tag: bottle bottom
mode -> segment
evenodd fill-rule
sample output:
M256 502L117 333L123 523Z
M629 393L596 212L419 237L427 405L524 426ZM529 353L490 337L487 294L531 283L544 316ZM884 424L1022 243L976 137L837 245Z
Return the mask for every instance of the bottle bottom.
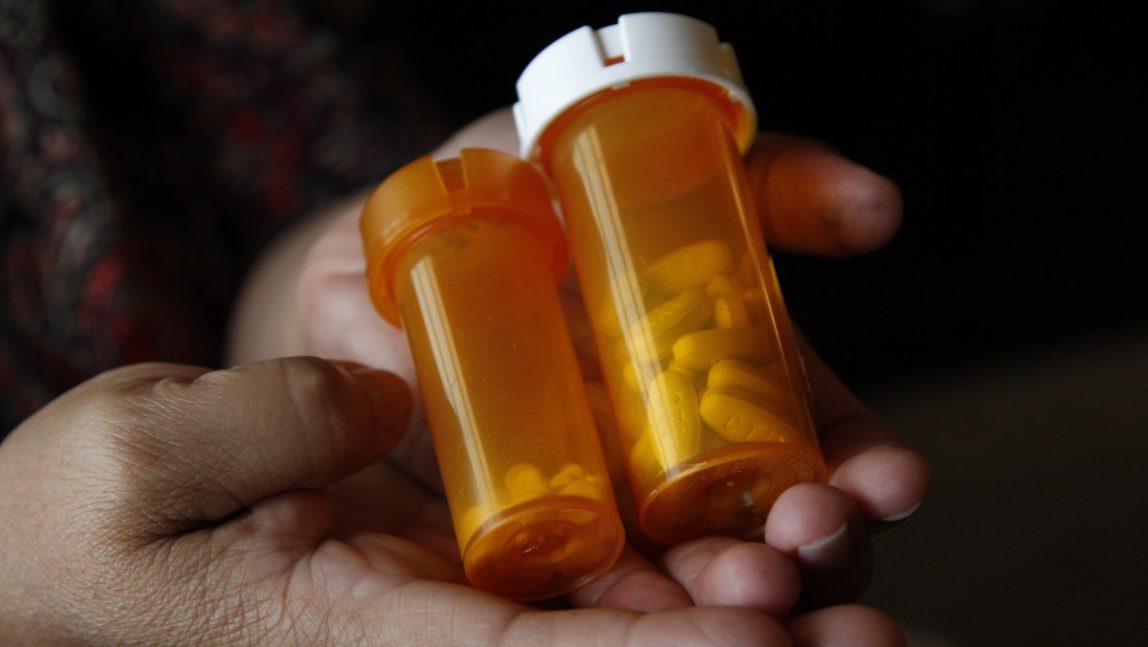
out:
M624 545L624 533L616 511L611 507L587 498L571 496L550 496L525 502L491 518L474 535L464 552L463 561L468 578L475 587L517 600L539 600L569 593L606 571L618 559Z
M672 545L694 538L711 535L724 535L759 540L769 509L784 490L793 485L804 482L824 482L828 476L828 470L816 449L791 443L741 443L711 451L675 469L671 475L647 492L640 507L640 522L644 530L656 540Z

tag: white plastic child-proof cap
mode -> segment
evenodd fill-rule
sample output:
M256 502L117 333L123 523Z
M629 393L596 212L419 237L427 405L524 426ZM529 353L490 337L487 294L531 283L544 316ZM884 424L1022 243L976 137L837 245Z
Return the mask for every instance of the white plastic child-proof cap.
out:
M753 140L756 128L756 112L742 79L732 47L720 42L714 28L702 21L682 15L652 12L622 15L616 24L597 30L585 26L564 36L547 47L530 62L518 79L516 87L519 100L513 108L523 158L537 157L539 140L545 130L560 114L580 101L606 89L624 86L632 81L657 77L689 78L713 83L726 91L730 101L740 105L746 116L733 135L744 152Z

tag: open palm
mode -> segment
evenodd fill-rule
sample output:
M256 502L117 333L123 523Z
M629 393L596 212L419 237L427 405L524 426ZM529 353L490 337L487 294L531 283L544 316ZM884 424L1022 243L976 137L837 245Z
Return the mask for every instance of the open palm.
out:
M797 629L881 625L874 613L855 607L828 606L856 598L867 585L871 566L870 525L900 521L918 505L929 476L922 457L898 444L807 346L803 350L814 395L814 417L832 473L830 485L800 485L784 493L769 514L762 543L717 537L699 539L663 553L630 549L610 572L553 606L602 607L642 612L721 606L760 610L779 619L797 605L806 614L790 620ZM281 242L252 277L233 329L232 356L237 361L296 354L312 354L386 369L415 384L413 368L404 334L380 319L368 297L357 222L361 196L341 205ZM370 541L382 548L388 574L430 596L437 581L451 594L454 617L486 623L522 607L458 585L463 577L429 437L417 414L406 435L386 457L331 488L333 507L332 533L346 542ZM900 198L893 184L813 142L779 135L763 135L749 158L749 172L770 246L819 254L844 255L877 248L891 236L900 221ZM436 156L449 156L465 145L514 150L516 143L508 112L498 112L474 124L441 147ZM591 394L597 391L593 347L578 337L589 335L574 284L563 285L565 304ZM591 398L600 421L610 419L602 399ZM557 615L548 626L553 629L571 616ZM610 615L624 624L634 616Z

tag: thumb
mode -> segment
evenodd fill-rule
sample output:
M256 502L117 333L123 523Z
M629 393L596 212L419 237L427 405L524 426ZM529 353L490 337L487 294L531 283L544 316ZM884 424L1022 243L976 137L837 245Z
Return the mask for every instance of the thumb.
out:
M162 525L156 532L175 532L216 522L261 500L286 491L321 488L355 472L385 454L399 440L410 416L412 397L404 382L394 375L356 365L331 363L310 356L266 361L213 372L158 364L139 365L113 371L90 383L95 393L119 395L106 401L116 404L114 431L118 460L125 475L126 494L134 499L136 507Z

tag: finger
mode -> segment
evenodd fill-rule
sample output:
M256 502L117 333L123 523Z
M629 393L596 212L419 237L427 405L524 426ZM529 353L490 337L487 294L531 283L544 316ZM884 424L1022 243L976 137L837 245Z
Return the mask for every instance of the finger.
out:
M121 395L102 406L108 420L118 421L112 436L126 488L125 492L142 512L153 514L171 533L191 525L216 522L267 497L291 490L321 488L356 471L387 452L401 436L411 409L411 396L402 381L391 374L348 365L341 366L313 358L292 358L251 364L214 372L149 364L115 371L96 382Z
M365 275L365 261L357 222L358 208L348 210L335 217L330 226L313 244L302 263L295 302L303 348L308 353L330 358L354 361L397 374L413 389L417 384L413 360L405 333L381 317L372 304ZM413 411L407 433L389 456L390 460L425 485L441 493L441 478L416 390Z
M888 241L900 226L902 202L899 190L890 180L850 161L819 142L786 135L762 133L746 158L748 177L762 221L767 241L771 246L795 251L837 256L848 255L875 249Z
M461 566L461 560L448 508L441 495L433 492L387 461L378 461L330 487L334 509L334 528L336 537L363 532L385 533L403 537L427 548L448 562Z
M771 509L766 521L764 534L766 543L791 558L801 571L803 584L798 607L808 609L857 600L867 587L872 574L873 558L872 545L866 524L857 507L845 493L828 486L817 484L799 484L784 491Z
M844 605L823 609L793 618L787 624L792 633L795 644L812 647L895 647L907 645L906 639L894 621L887 615L873 608L860 605Z
M352 195L305 219L274 241L251 268L234 302L230 321L225 355L227 364L232 365L288 356L316 354L306 350L297 310L297 291L300 272L308 252L314 243L336 219L357 212L366 199L366 195Z
M675 644L722 645L790 645L783 625L756 610L690 607L650 613L620 609L579 609L556 612L539 611L457 583L457 571L417 544L396 537L372 533L344 542L324 542L304 561L296 562L286 614L291 617L292 642L350 644L457 644L527 646L546 644L659 645ZM312 589L322 591L322 602L307 593Z
M388 644L458 644L524 646L571 644L636 646L687 645L737 646L754 645L779 646L791 644L781 624L756 611L730 608L687 608L648 614L614 609L580 609L557 612L532 610L468 589L460 589L448 612L444 613L439 585L414 581L395 593L401 596L401 615L382 605L396 603L393 598L385 598L377 605L365 605L353 610L354 615L369 620L362 634L341 642L357 644L360 637L364 642Z
M388 371L400 376L412 387L416 384L414 369L405 333L382 318L371 303L365 270L366 265L358 225L358 205L336 216L328 229L314 242L303 261L295 300L304 348L307 353L329 358L354 361Z
M627 547L620 558L610 570L567 597L572 606L586 608L590 607L624 609L646 612L662 611L692 606L691 598L682 587L657 569L631 547Z
M861 509L866 519L874 523L891 523L903 520L919 507L930 479L930 468L923 456L900 443L888 428L877 419L837 377L799 334L799 342L814 397L812 412L816 428L820 430L822 449L831 471L830 484L847 493Z
M780 623L756 611L732 608L705 608L693 607L649 614L601 609L572 611L561 613L537 613L519 614L505 632L503 640L512 645L567 644L590 644L640 646L685 645L733 646L760 645L770 647L792 644Z
M501 108L481 117L454 134L431 153L434 158L441 159L458 156L462 148L479 147L496 149L512 155L519 155L519 140L511 108Z
M695 604L705 606L731 606L757 609L777 618L785 617L797 602L801 587L800 574L790 559L770 546L727 538L711 537L690 542L668 550L661 560L668 574L681 584L690 595Z

